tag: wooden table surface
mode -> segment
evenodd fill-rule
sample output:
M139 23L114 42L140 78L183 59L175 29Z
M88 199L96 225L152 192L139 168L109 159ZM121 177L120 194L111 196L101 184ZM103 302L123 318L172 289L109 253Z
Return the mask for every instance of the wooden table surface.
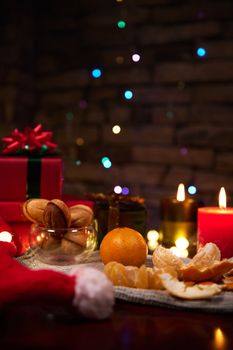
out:
M117 301L113 313L109 319L100 321L91 320L75 319L61 313L56 315L29 306L22 306L12 307L0 313L0 345L2 350L8 349L21 350L34 349L64 349L68 350L79 349L146 349L160 350L173 349L181 349L228 350L233 349L233 315L216 314L174 310Z

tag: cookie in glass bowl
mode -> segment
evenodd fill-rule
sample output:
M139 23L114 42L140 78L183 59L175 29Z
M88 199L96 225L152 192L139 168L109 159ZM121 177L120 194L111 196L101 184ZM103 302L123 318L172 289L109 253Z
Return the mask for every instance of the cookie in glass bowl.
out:
M97 237L95 229L93 225L93 214L92 209L84 205L75 205L69 208L62 200L58 199L49 200L43 199L30 199L24 203L23 210L24 214L32 223L30 233L29 241L31 249L35 250L36 256L42 261L52 264L65 264L81 262L88 259L88 257L92 251L96 249L97 243Z

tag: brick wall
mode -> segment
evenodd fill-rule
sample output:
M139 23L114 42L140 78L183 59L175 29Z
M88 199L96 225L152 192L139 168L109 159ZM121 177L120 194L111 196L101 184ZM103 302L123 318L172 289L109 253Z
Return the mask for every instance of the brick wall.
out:
M45 128L51 129L64 154L65 166L65 178L64 191L82 196L91 191L110 192L117 184L129 187L131 194L145 197L149 213L148 227L158 227L159 198L175 193L179 183L194 184L206 205L216 205L218 192L221 186L225 186L228 194L228 203L233 205L233 2L229 0L184 1L174 0L140 0L120 2L105 0L101 4L93 0L71 1L51 1L46 4L33 4L29 2L3 1L1 14L0 69L0 105L1 137L15 128L42 122ZM92 79L90 72L95 66L102 69L102 78ZM101 160L102 156L109 156L112 162L110 170L102 167ZM123 92L130 87L135 96L129 101L124 99ZM131 54L137 50L142 57L138 63L131 62ZM198 58L196 51L199 46L206 48L206 56ZM115 136L111 130L113 124L119 124L123 130ZM117 28L116 21L125 18L126 28L121 30Z

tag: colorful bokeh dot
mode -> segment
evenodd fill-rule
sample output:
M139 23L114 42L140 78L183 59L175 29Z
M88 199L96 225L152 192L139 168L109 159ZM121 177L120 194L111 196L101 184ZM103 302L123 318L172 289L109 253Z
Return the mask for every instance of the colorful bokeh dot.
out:
M118 185L117 184L114 188L114 193L119 194L123 193L122 192L122 187Z
M206 51L205 48L201 47L200 46L197 50L197 55L200 57L204 57L206 55Z
M102 73L100 69L98 68L94 68L96 69L93 69L91 73L93 78L97 79L101 77Z
M139 62L140 60L140 55L136 53L132 55L132 58L133 62Z
M112 128L112 132L115 134L119 134L121 131L121 127L118 125L114 125Z
M133 92L130 90L126 90L125 92L124 90L124 95L125 99L129 100L133 98Z
M119 20L117 23L118 28L120 29L124 29L126 26L126 22L123 20Z
M122 194L124 195L128 195L129 193L129 188L127 187L123 187L122 190Z
M197 189L196 186L192 185L191 184L188 188L188 193L191 195L193 195L197 193Z
M110 159L108 158L110 157L106 157L106 156L102 158L101 161L101 162L105 169L106 168L110 168L112 165L112 163Z

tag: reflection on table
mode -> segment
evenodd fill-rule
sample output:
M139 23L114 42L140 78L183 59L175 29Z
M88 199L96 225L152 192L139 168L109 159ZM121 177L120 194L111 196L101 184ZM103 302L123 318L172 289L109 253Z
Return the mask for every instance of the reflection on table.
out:
M233 315L195 312L175 310L166 308L161 308L117 301L111 319L101 321L74 319L59 310L54 310L54 313L48 313L43 309L38 309L22 305L13 307L1 313L1 349L7 349L91 349L95 348L104 349L143 349L147 347L153 347L157 349L179 349L228 350L233 349Z

